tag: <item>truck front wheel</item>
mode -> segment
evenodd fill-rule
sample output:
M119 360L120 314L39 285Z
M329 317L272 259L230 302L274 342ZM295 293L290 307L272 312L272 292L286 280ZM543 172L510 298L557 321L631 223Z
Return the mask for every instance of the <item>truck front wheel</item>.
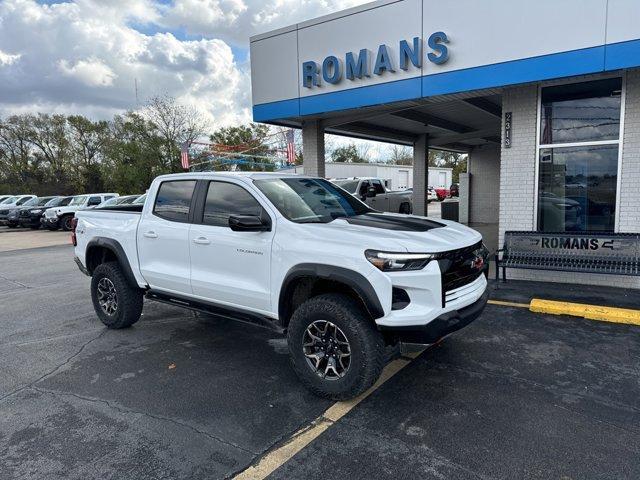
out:
M143 294L141 290L130 285L117 262L107 262L96 267L92 275L91 288L91 295L95 311L104 325L111 329L120 329L129 327L139 320L143 306Z
M65 231L71 231L72 229L72 223L74 216L75 215L65 215L59 220L59 224L62 230Z
M324 294L309 299L297 308L290 321L288 331L288 345L292 366L302 383L310 390L317 395L335 400L343 400L352 398L366 391L378 378L385 364L385 345L383 337L359 304L347 295L339 294Z

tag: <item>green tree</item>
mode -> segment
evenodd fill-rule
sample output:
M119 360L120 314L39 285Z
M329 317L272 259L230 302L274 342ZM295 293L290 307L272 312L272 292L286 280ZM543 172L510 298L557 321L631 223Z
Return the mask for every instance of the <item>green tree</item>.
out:
M270 133L268 125L251 123L246 125L223 127L215 131L210 137L211 142L218 145L214 152L209 153L222 159L240 160L244 163L237 163L237 169L245 171L258 171L265 170L264 164L269 162L269 157L274 155L274 149L267 142ZM230 168L228 163L214 161L209 167L215 169L221 169ZM272 170L276 166L265 169Z
M171 173L175 171L162 160L163 149L166 145L164 140L157 132L153 125L139 114L133 112L129 112L123 115L117 115L110 126L108 139L104 146L103 177L108 188L124 194L144 193L156 175Z
M331 155L332 162L355 163L367 163L366 159L359 154L358 149L355 144L349 144L349 145L338 147L334 149Z
M73 181L76 191L89 192L97 192L105 189L105 184L101 167L104 146L109 139L109 124L105 121L94 122L79 114L67 117L70 147L70 152L72 156L73 170Z
M467 171L467 162L468 156L465 154L441 150L436 150L430 149L428 155L428 162L429 166L438 167L451 168L453 181L455 183L459 182L459 174Z

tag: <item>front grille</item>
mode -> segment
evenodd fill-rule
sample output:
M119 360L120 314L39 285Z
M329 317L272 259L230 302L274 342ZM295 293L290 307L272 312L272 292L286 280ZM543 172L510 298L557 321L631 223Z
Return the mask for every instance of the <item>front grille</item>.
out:
M441 272L442 290L442 306L446 307L446 293L459 288L476 280L486 269L487 255L488 253L481 243L483 242L479 242L471 246L441 254L438 260ZM478 257L482 257L483 261L479 268L476 261Z

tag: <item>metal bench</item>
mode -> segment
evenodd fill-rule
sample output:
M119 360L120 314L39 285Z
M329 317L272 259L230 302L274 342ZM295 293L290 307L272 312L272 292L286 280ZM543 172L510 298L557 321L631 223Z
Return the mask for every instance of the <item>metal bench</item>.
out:
M506 268L545 270L587 273L640 276L640 234L631 233L569 232L542 232L506 231L504 238L503 248L498 250L495 255L496 275L496 282L499 282L499 272L502 268L502 280L506 283Z

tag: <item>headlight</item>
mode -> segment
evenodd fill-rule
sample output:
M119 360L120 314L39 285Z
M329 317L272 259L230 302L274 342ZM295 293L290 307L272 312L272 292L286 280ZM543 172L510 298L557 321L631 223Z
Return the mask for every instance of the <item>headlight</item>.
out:
M423 268L433 259L437 257L435 254L423 253L410 253L388 252L384 252L372 250L365 250L365 256L369 262L382 271L400 271L419 270Z

